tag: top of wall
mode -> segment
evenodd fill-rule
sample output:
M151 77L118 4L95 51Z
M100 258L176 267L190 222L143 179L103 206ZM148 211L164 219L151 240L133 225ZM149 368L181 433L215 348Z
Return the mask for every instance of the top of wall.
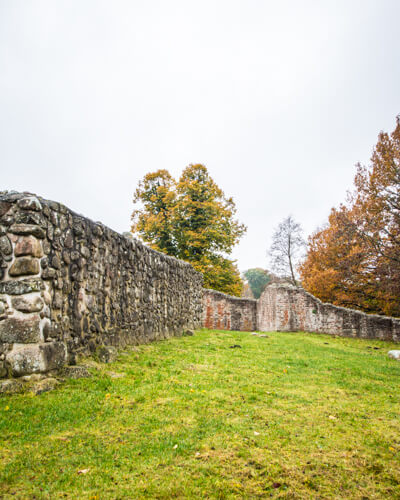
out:
M267 285L261 295L259 300L262 300L263 294L267 295L268 292L272 290L285 290L289 292L296 293L301 293L308 297L311 300L322 306L327 306L332 308L338 311L346 312L350 312L361 316L365 316L369 318L377 318L395 321L400 323L400 318L396 318L382 315L367 313L363 311L358 310L335 305L328 302L324 302L319 299L309 292L304 289L303 287L295 286L289 283L272 283Z
M127 240L134 247L141 247L151 254L156 255L163 261L173 263L177 266L189 268L203 280L202 274L195 270L191 264L187 262L165 254L151 248L135 237L130 233L121 234L98 221L95 222L87 217L72 210L61 203L45 199L31 192L0 191L0 218L6 213L14 203L21 204L23 200L31 198L32 200L36 199L40 201L41 206L35 206L34 202L29 209L35 211L40 211L45 207L64 214L69 213L76 218L80 218L88 223L93 227L97 227L110 238L117 238ZM4 219L1 224L6 225ZM0 234L1 236L1 227Z
M219 291L217 291L213 289L204 289L203 291L204 293L208 293L214 295L214 297L219 297L219 298L231 301L241 302L243 303L248 302L253 303L257 303L257 299L248 298L244 297L238 297L229 295Z

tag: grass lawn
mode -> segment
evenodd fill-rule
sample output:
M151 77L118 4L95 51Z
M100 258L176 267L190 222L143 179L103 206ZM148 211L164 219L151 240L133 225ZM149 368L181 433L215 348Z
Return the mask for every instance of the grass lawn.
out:
M328 498L353 499L400 498L400 362L387 358L387 351L396 345L377 341L335 338L324 335L297 333L269 333L265 339L247 333L203 330L192 337L178 338L138 347L120 354L117 362L92 368L93 378L68 381L50 393L6 396L0 397L0 498L76 499L175 498Z

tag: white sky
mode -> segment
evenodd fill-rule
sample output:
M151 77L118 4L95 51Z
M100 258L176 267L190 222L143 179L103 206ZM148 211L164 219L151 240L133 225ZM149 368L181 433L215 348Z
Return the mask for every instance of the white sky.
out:
M219 186L236 201L239 220L248 226L247 234L233 252L240 269L268 266L266 253L274 227L290 213L302 224L307 235L326 220L331 207L344 201L346 190L351 188L357 160L367 164L380 130L393 131L400 108L400 0L321 0L317 1L221 0L101 1L81 0L0 0L0 189L27 190L53 200L121 232L129 230L133 191L145 173L166 167L177 178L188 163L204 163Z

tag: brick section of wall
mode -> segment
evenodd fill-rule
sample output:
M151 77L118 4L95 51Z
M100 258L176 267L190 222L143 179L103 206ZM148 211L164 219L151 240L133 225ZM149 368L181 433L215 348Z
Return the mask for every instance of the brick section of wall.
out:
M246 299L230 296L214 290L206 289L203 292L203 327L211 329L239 331L252 331L256 330L257 312L257 301L253 299Z
M188 264L150 249L137 240L121 235L70 210L61 204L46 200L27 193L0 193L0 377L46 371L74 361L76 354L94 352L99 345L106 344L121 346L146 342L181 334L184 329L202 326L202 276Z
M271 284L265 289L258 302L257 317L257 328L261 331L304 331L330 334L349 337L355 337L396 341L400 341L400 320L394 318L368 314L358 311L324 303L303 289L289 285Z

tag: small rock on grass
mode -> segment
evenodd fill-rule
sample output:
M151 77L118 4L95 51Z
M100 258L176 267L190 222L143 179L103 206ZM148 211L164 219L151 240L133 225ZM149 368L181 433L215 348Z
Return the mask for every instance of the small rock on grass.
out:
M117 356L118 353L116 348L112 346L99 346L97 349L96 353L99 361L103 363L111 363L116 360Z
M259 335L260 338L269 338L269 336L264 334L263 335Z
M23 391L24 386L22 382L18 380L12 379L8 379L0 381L0 394L13 394L18 393Z
M194 331L189 329L185 330L184 329L183 336L192 336L194 335Z
M53 390L60 383L54 378L47 378L33 384L30 389L34 394L38 395Z
M111 372L113 371L109 371L107 372L106 372L109 377L110 375L110 378L115 379L123 378L126 375L122 373Z
M391 358L398 360L400 360L400 350L392 350L388 352L388 356Z
M10 394L23 393L29 391L37 395L54 389L59 383L57 379L50 377L46 378L40 377L42 378L36 377L30 378L24 377L25 380L21 379L8 379L0 381L0 394Z
M91 377L91 374L85 366L75 365L77 366L68 366L64 367L61 373L62 376L66 378L77 379L83 378L87 378Z
M46 378L47 377L43 374L29 374L31 375L26 375L21 377L21 381L22 380L25 382L37 382Z

